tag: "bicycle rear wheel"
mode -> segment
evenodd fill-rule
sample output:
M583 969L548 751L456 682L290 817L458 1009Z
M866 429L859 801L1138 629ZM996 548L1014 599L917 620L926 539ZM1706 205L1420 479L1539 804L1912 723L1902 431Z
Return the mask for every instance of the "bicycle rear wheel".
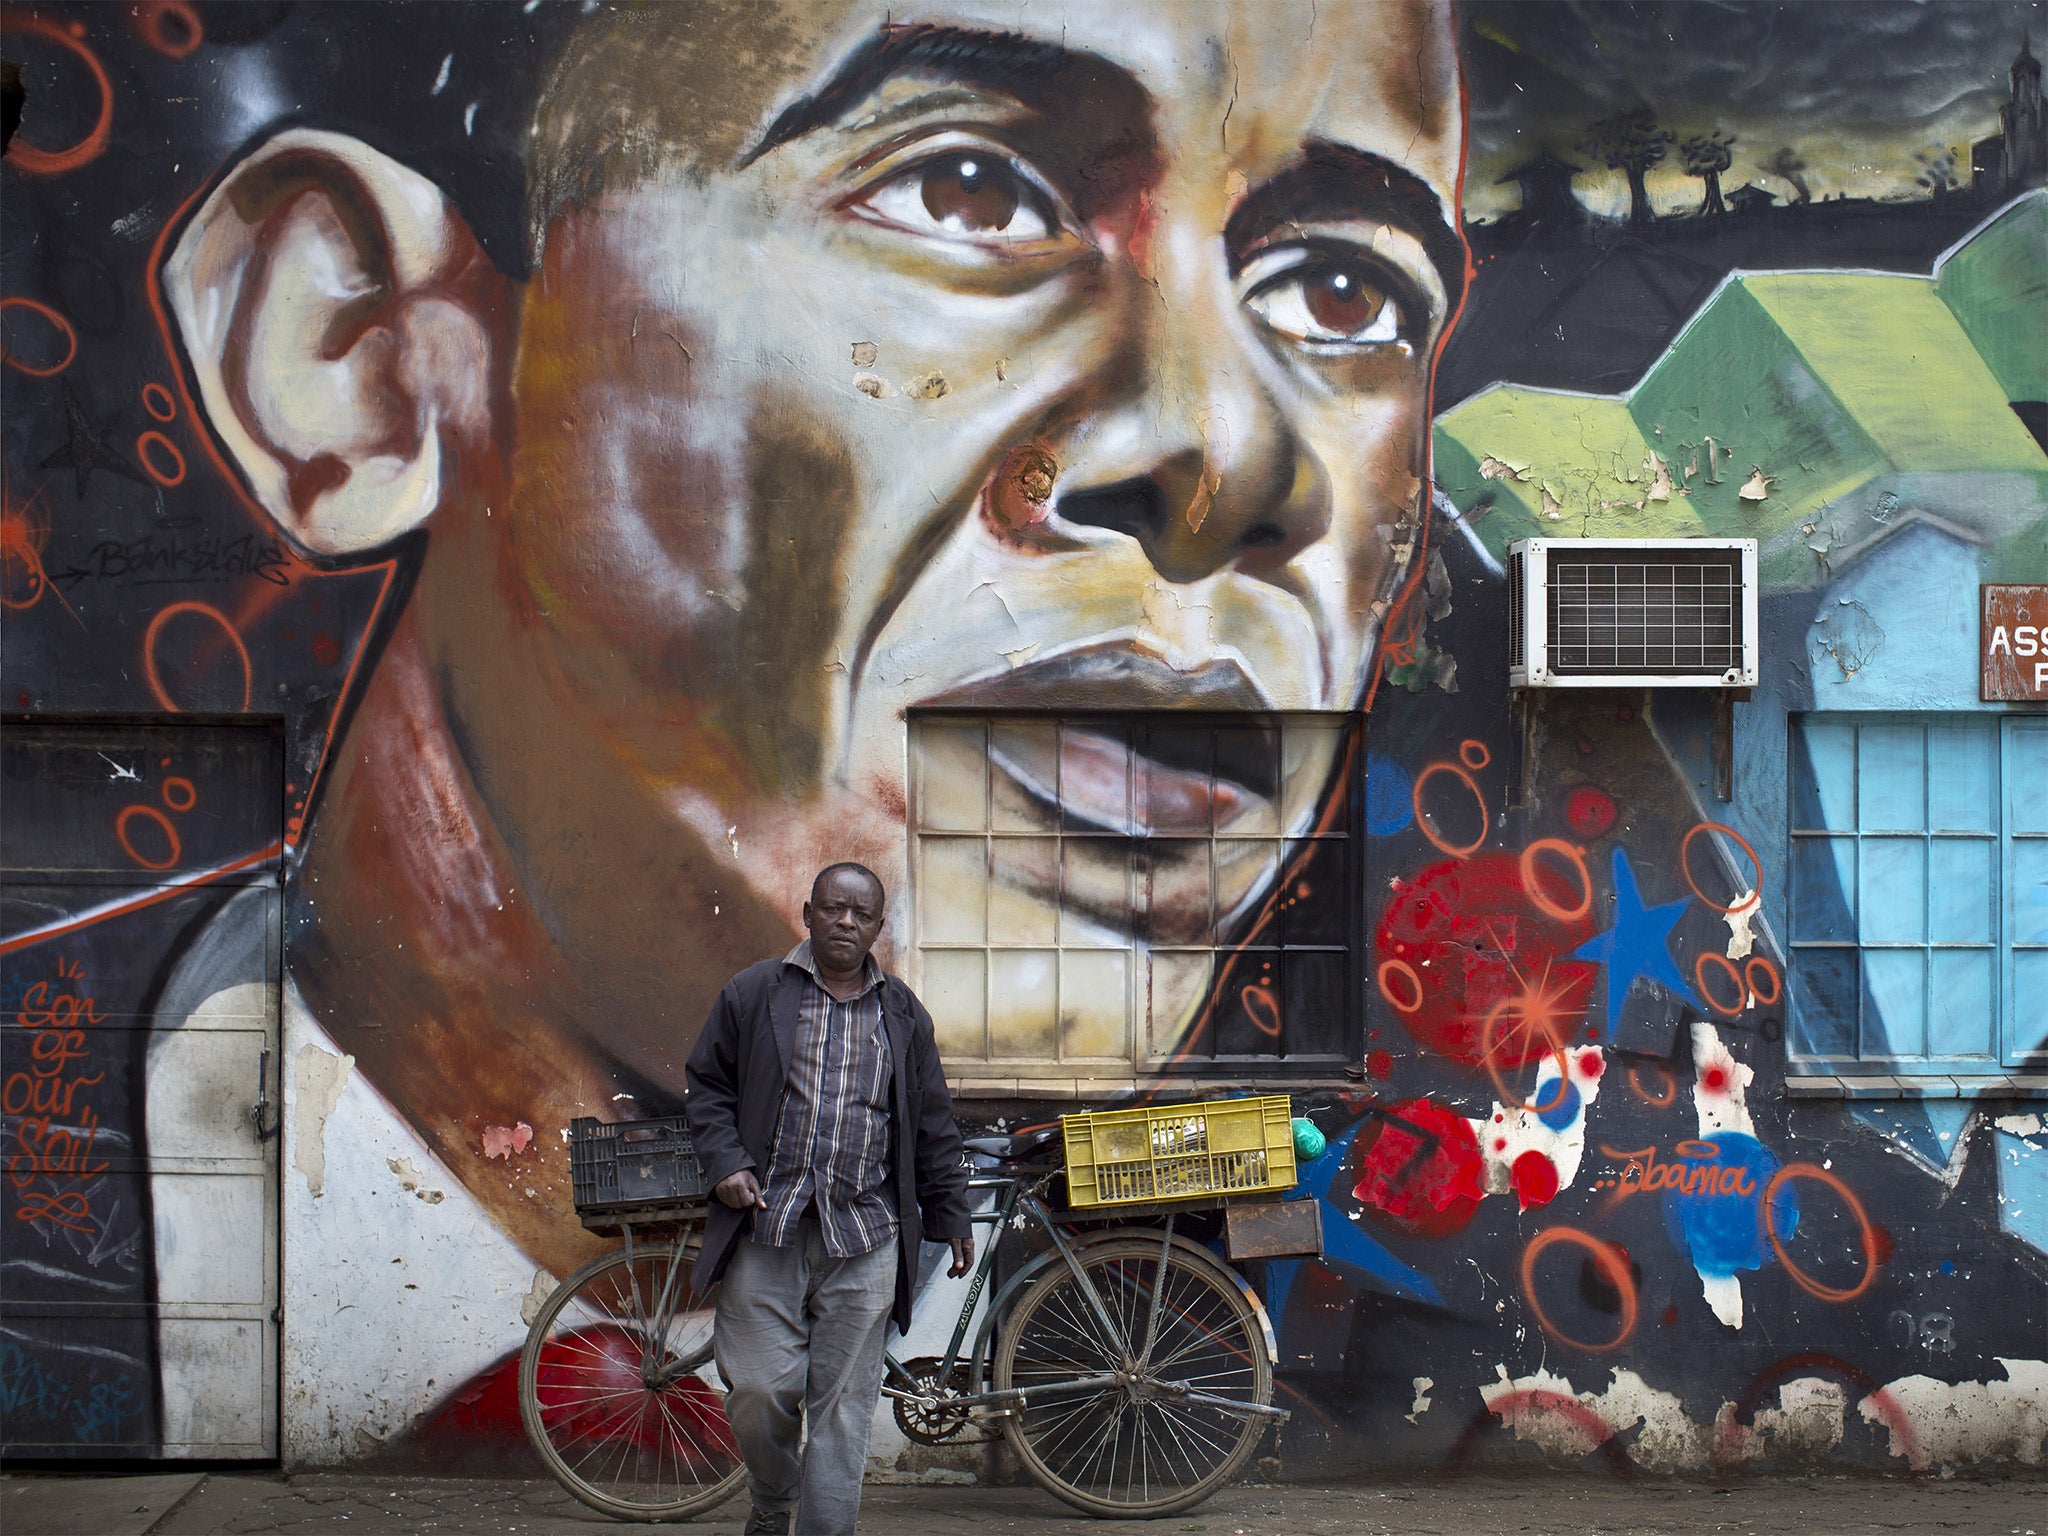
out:
M520 1361L519 1400L527 1434L556 1480L581 1502L620 1519L650 1522L683 1518L727 1500L744 1482L745 1466L726 1420L723 1385L711 1353L711 1308L687 1306L687 1272L674 1276L674 1290L665 1290L676 1256L668 1247L609 1253L580 1268L549 1296L534 1321Z
M1263 1416L1233 1412L1227 1404L1268 1405L1271 1395L1271 1363L1255 1313L1230 1273L1207 1253L1175 1241L1162 1271L1162 1245L1157 1235L1104 1239L1080 1248L1076 1256L1103 1302L1110 1326L1105 1331L1072 1269L1056 1264L1020 1298L1005 1327L992 1372L997 1390L1041 1388L1007 1420L1007 1433L1024 1467L1049 1491L1078 1509L1100 1517L1159 1517L1190 1508L1239 1475L1268 1425ZM1104 1375L1120 1377L1116 1385L1058 1390L1061 1384Z

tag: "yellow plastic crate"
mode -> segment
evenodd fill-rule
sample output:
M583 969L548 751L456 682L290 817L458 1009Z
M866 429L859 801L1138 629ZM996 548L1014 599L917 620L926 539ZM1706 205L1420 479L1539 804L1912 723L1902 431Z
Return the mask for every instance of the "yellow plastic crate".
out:
M1076 1114L1062 1117L1070 1208L1085 1208L1284 1190L1298 1182L1288 1096L1281 1095Z

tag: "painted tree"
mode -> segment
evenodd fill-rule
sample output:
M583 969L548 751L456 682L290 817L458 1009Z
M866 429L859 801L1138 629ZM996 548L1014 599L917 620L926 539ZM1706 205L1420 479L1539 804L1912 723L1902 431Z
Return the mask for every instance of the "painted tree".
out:
M1915 158L1922 169L1915 179L1915 183L1937 200L1960 189L1962 184L1957 153L1953 150L1934 145L1915 153Z
M1732 147L1736 141L1734 136L1716 131L1708 134L1690 136L1679 145L1681 160L1687 175L1703 179L1705 189L1699 212L1703 214L1724 214L1728 211L1721 192L1720 177L1732 164Z
M1654 217L1646 189L1647 172L1663 160L1674 135L1658 126L1655 115L1649 107L1638 107L1609 115L1590 124L1582 151L1612 169L1621 169L1627 177L1630 190L1630 223L1650 223Z
M1794 190L1796 204L1811 203L1811 193L1804 176L1808 167L1802 156L1790 146L1782 146L1759 167L1763 172L1786 181Z

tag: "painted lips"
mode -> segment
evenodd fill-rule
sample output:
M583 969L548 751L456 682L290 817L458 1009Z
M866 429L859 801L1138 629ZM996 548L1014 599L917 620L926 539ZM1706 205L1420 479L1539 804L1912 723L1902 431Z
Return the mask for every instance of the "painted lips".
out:
M1027 794L1057 813L1064 823L1129 835L1199 835L1226 830L1249 812L1270 808L1279 792L1276 731L1258 727L1255 717L1273 708L1263 692L1236 662L1215 660L1184 672L1127 645L1077 649L949 692L927 703L1001 710L1028 707L1041 711L1053 699L1064 709L1119 716L1094 729L1079 721L1060 730L1057 761L1031 761L998 748L991 754L995 767ZM1222 733L1187 720L1189 712L1207 710L1247 716L1247 728Z

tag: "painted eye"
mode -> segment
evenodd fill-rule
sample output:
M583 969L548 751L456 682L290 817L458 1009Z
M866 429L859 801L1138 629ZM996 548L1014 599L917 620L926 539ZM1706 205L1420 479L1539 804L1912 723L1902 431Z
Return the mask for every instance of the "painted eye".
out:
M886 220L911 231L982 243L1021 244L1046 240L1056 232L1059 223L1043 194L1003 158L982 150L960 150L928 158L886 181L858 205Z
M1401 305L1370 265L1342 260L1318 260L1301 264L1265 282L1245 299L1246 306L1271 329L1294 340L1325 344L1360 345L1398 342L1406 338L1407 328Z

